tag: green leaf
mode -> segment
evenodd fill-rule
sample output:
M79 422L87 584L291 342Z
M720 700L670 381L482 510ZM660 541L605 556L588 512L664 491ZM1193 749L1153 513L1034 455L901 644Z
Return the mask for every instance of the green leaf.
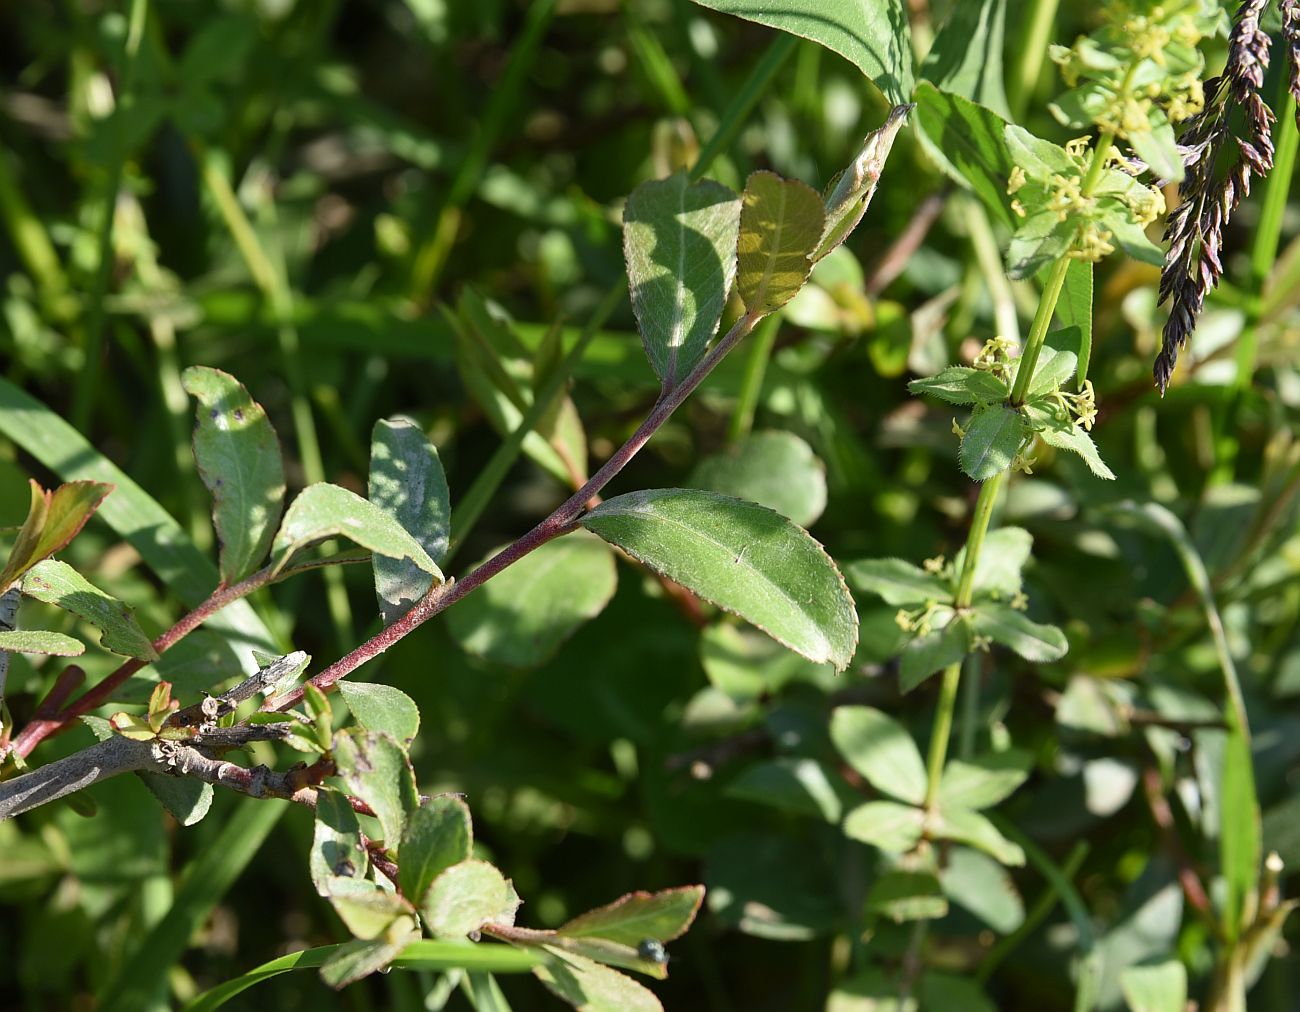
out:
M810 257L819 245L825 225L825 212L820 195L801 181L784 179L775 173L766 170L751 173L742 194L738 244L737 291L747 310L754 313L770 313L790 300L804 286L812 267Z
M478 860L466 860L443 870L432 882L425 895L420 908L428 931L437 937L461 937L478 930L490 922L511 923L519 901L510 884L492 864Z
M1032 397L1052 392L1064 386L1075 372L1077 365L1077 357L1073 352L1050 345L1053 335L1049 335L1049 344L1043 347L1035 367L1034 374L1029 386L1028 396Z
M831 720L830 730L833 743L849 764L881 793L914 804L921 804L925 798L927 778L924 763L915 743L905 728L895 720L879 710L863 706L844 706L836 708Z
M369 857L363 842L359 820L345 795L336 790L322 789L317 792L313 837L309 861L310 875L319 895L328 896L327 884L330 880L347 877L365 879L369 868Z
M663 1007L655 995L642 985L618 971L580 955L550 946L546 946L550 959L532 972L551 992L581 1012L663 1012Z
M866 907L868 911L886 916L898 923L944 917L948 912L948 903L940 887L939 879L930 871L894 869L878 877L872 884L866 900Z
M213 497L213 522L220 543L219 560L222 583L235 584L254 571L266 556L283 507L285 480L278 438L264 410L232 375L210 367L192 366L181 374L183 388L198 401L192 449L201 478Z
M831 661L841 671L849 664L856 646L858 625L853 602L833 561L807 533L777 513L759 505L703 491L680 489L661 489L631 493L608 500L579 520L582 525L700 596L740 616L801 655L816 662Z
M384 732L400 743L409 745L418 732L420 721L419 711L415 703L408 695L392 686L380 683L359 682L345 680L338 683L338 689L354 718L367 731Z
M61 608L94 625L102 631L101 644L109 651L147 661L157 660L158 656L149 639L139 627L127 606L94 586L69 565L55 559L46 559L30 569L23 578L23 594Z
M1147 164L1154 177L1171 183L1181 182L1184 176L1184 168L1175 133L1164 112L1158 106L1152 106L1148 114L1150 129L1127 132L1127 139L1134 152Z
M368 804L380 822L386 845L393 846L400 840L405 819L418 805L414 776L405 750L387 734L351 730L334 735L334 751L339 771L353 793Z
M1077 174L1078 168L1064 148L1047 140L1040 138L1018 125L1011 124L1004 127L1004 137L1008 152L1013 162L1024 170L1030 179L1046 180L1055 174L1069 176Z
M77 639L57 632L26 630L0 631L0 652L48 655L55 656L79 656L85 652L85 645Z
M1048 210L1031 215L1019 223L1013 234L1006 253L1007 273L1012 280L1022 280L1028 278L1066 255L1075 238L1079 222L1074 218L1060 219L1055 212Z
M385 968L419 935L413 931L408 937L396 940L381 939L372 941L354 940L336 948L321 966L320 975L323 981L332 988L340 989Z
M645 938L667 943L685 934L695 919L704 897L704 886L694 885L652 892L639 891L625 895L614 902L579 915L558 928L558 935L574 938L599 937L636 947Z
M282 570L296 551L332 537L346 537L375 553L396 559L409 559L440 583L443 579L441 571L417 540L401 526L390 512L341 487L325 483L307 486L292 502L275 537L273 549L276 571Z
M941 91L925 80L917 85L918 120L925 134L932 143L931 152L942 170L961 185L974 191L1004 226L1013 227L1018 223L1012 214L1006 188L1013 165L1003 136L1007 123L994 112L960 96Z
M1077 368L1078 388L1082 389L1086 379L1091 357L1092 337L1093 266L1090 261L1072 259L1067 269L1061 296L1057 304L1056 315L1064 327L1079 327L1080 339ZM1039 278L1045 283L1045 271Z
M45 491L36 481L30 480L31 501L27 518L17 534L7 562L0 574L0 591L6 590L34 565L68 545L113 489L113 485L95 481L75 481L61 485L52 491ZM24 446L22 440L14 440Z
M190 609L206 600L220 577L215 566L197 549L176 520L123 471L107 459L62 418L0 376L0 431L64 480L89 479L112 486L115 493L103 501L98 515L137 551L159 580ZM275 639L247 601L235 601L207 619L204 630L189 638L207 636L221 663L212 665L206 681L195 678L188 683L191 688L202 688L236 668L251 670L249 649L274 650ZM172 650L184 652L184 642ZM158 663L165 668L168 657Z
M888 853L906 853L913 850L921 838L926 820L925 812L921 808L890 801L872 801L859 806L846 815L843 825L843 832L850 838L876 847Z
M820 819L833 823L839 820L842 804L823 767L813 759L782 756L750 765L727 785L724 793L727 797L757 802L794 814Z
M825 226L823 234L812 256L814 262L821 261L840 246L863 218L875 192L896 136L911 110L912 105L896 105L890 112L882 126L868 134L858 154L850 165L834 177L828 185L825 200Z
M963 472L976 481L984 481L1009 468L1019 448L1023 435L1024 421L1019 412L1005 405L998 405L977 410L972 416L960 443L959 460Z
M982 852L964 847L953 847L948 850L947 860L938 873L943 892L951 901L974 915L1000 934L1006 935L1018 929L1025 920L1024 902L1004 867Z
M691 184L682 171L666 179L644 183L630 194L624 210L624 251L635 315L647 355L666 390L676 387L702 359L717 329L735 273L741 201L731 190L710 180Z
M738 445L703 459L695 468L689 480L689 485L758 503L775 510L801 526L808 527L819 518L826 505L826 479L824 466L804 440L790 432L769 431L752 433Z
M1120 985L1130 1012L1182 1012L1186 1008L1188 984L1186 969L1181 961L1173 959L1160 963L1128 967L1120 973Z
M580 626L600 613L613 597L618 582L614 554L598 539L580 531L547 543L520 559L448 612L446 622L451 635L465 651L493 662L518 667L531 667L545 663Z
M1061 659L1069 649L1064 635L1058 627L1032 622L1022 613L1007 606L993 602L981 602L973 613L974 631L1008 647L1025 659L1035 663L1049 663Z
M935 673L963 661L972 648L971 626L964 615L953 613L940 628L913 639L901 654L899 683L901 692L910 692ZM932 619L936 624L943 621L943 616L937 615Z
M974 590L1011 597L1021 590L1023 581L1022 572L1030 557L1033 537L1025 530L1017 527L1002 527L988 533L982 550L976 563L973 585ZM964 565L965 551L964 546L957 554L953 562L953 570L960 573Z
M472 825L469 809L459 797L444 795L432 798L411 813L405 827L399 851L399 881L403 894L418 905L422 903L431 883L445 870L469 859L472 851Z
M751 0L694 0L701 6L740 17L817 42L849 60L880 89L889 100L896 103L908 101L913 88L913 61L907 13L902 0L880 0L871 4L858 0L770 0L761 4Z
M949 839L964 843L987 853L1005 866L1022 866L1025 862L1025 852L1016 844L1005 838L986 816L954 804L941 809L933 819L930 828L931 834L938 839Z
M776 693L795 683L808 683L831 689L835 682L834 668L828 664L814 664L749 626L725 618L706 627L700 638L700 659L710 683L738 703L751 702L766 693Z
M909 381L908 388L913 394L933 396L954 405L994 404L1006 401L1009 395L1009 387L989 371L959 366L952 366L931 377Z
M994 806L1009 796L1028 778L1032 765L1032 755L1016 748L966 759L952 759L945 765L940 783L938 798L941 806L947 804L977 810Z
M968 0L954 5L939 30L918 74L945 91L975 102L1007 119L1011 116L1004 88L1002 55L1004 44L1005 0Z
M1046 444L1078 454L1095 476L1108 480L1115 480L1115 475L1101 458L1095 444L1087 432L1070 418L1061 416L1053 403L1036 402L1027 406L1030 419L1037 428L1038 435Z
M920 605L932 602L947 602L952 600L952 592L947 581L901 559L888 558L860 560L846 565L845 570L849 582L857 591L879 595L889 605Z
M214 796L214 791L211 784L185 778L153 773L140 773L140 779L161 804L185 827L195 825L203 819L210 809Z
M440 563L447 551L450 525L450 498L444 471L436 449L418 425L404 417L377 421L372 431L368 495L371 502L392 514L397 521L420 545L435 563ZM393 558L378 554L373 557L375 587L384 624L388 625L406 613L434 585L431 574L410 560Z
M336 913L356 938L366 940L387 939L395 935L405 935L415 927L414 908L404 898L367 879L345 876L326 879L323 884L325 893Z
M574 954L613 967L632 970L659 979L667 979L668 969L666 962L657 962L643 957L635 946L596 937L572 938L565 937L552 932L539 932L540 938L535 944L544 950L562 951L567 954Z

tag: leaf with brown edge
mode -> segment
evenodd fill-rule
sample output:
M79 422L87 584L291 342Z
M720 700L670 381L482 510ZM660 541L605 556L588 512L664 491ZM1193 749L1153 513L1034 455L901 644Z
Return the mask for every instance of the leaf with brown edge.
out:
M666 943L680 937L689 929L702 903L705 890L701 884L651 892L643 891L630 893L607 905L593 909L572 919L558 929L558 934L569 937L598 937L635 947L647 938Z
M17 536L8 561L0 575L0 590L8 588L31 567L66 546L96 511L114 486L97 481L77 481L61 485L52 491L46 491L34 480L30 480L32 498L28 516Z

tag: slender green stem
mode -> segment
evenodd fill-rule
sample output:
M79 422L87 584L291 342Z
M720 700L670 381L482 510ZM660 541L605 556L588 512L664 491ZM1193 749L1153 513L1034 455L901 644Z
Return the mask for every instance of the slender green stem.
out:
M41 220L33 211L22 192L7 151L0 151L0 212L15 250L26 269L31 275L47 307L56 306L68 294L68 284L60 260Z
M961 662L945 668L936 708L927 758L927 785L925 804L926 808L933 808L937 798L939 786L948 751L961 674ZM954 605L959 611L970 606L973 596L974 578L980 553L988 530L999 493L1007 473L1003 470L982 484L975 508L965 550L963 567L959 579Z
M1029 16L1019 43L1017 66L1009 78L1008 104L1015 119L1020 119L1026 110L1029 99L1039 78L1056 16L1059 0L1032 0Z
M982 484L973 515L971 528L966 543L964 561L955 596L955 606L959 609L970 607L973 598L974 580L979 558L1001 487L1008 472L1002 471L987 480Z
M738 400L728 425L727 440L730 445L736 445L749 434L752 428L767 366L781 322L780 314L773 314L758 326L750 340L751 346L746 362Z
M973 197L965 196L962 201L965 220L978 265L992 302L997 333L1004 339L1019 342L1020 332L1014 293L1004 271L1000 252L984 206Z
M1068 257L1061 257L1054 265L1050 273L1017 367L1010 398L1012 406L1018 406L1023 404L1063 286L1070 262Z

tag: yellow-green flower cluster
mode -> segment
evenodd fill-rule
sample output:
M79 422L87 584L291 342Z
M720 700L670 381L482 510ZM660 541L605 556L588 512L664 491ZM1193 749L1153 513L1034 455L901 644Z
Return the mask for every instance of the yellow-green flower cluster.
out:
M1111 0L1103 5L1103 21L1095 32L1079 38L1072 47L1052 46L1051 55L1071 89L1049 106L1059 121L1073 128L1094 126L1127 142L1158 176L1171 179L1182 178L1174 140L1173 125L1200 112L1205 99L1201 81L1205 61L1198 47L1202 39L1227 28L1227 16L1219 3L1209 0Z

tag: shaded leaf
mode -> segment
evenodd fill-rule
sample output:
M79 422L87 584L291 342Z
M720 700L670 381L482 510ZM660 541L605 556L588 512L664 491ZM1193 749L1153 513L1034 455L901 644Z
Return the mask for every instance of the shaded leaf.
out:
M395 740L386 734L353 730L339 733L333 737L334 752L339 771L353 793L367 803L375 813L384 834L384 842L391 846L400 840L406 815L417 807L418 801L413 773L405 751Z
M449 611L445 620L452 636L464 650L487 660L516 667L530 667L545 663L580 626L600 613L610 601L617 587L617 571L612 552L601 540L580 531L546 543L519 560Z
M141 773L140 778L148 789L169 812L185 827L195 825L205 817L212 804L214 794L213 785L195 780L153 773Z
M705 458L697 464L690 478L689 485L757 503L775 510L801 526L807 527L819 518L826 505L826 479L824 466L804 440L790 432L769 431L753 433L737 445Z
M1003 83L1003 63L1005 0L967 0L952 6L919 70L920 76L946 92L968 99L1006 118L1011 118Z
M881 711L866 706L841 706L836 709L831 720L831 737L836 747L849 764L880 792L917 805L924 800L927 780L924 763L915 743L902 725Z
M796 814L837 822L841 814L842 804L823 767L817 761L807 758L780 757L750 765L727 785L725 792L727 797L754 801Z
M1023 581L1022 572L1030 557L1033 539L1027 531L1018 527L1001 527L988 533L976 562L973 586L975 591L1011 597L1021 590ZM954 557L953 568L957 573L963 570L965 558L965 546Z
M653 993L637 982L618 971L575 953L548 946L546 950L552 958L532 971L551 992L581 1012L663 1012L663 1007Z
M974 191L1005 227L1016 227L1019 223L1010 210L1010 200L1005 191L1013 165L1004 137L1007 122L994 112L958 95L941 91L929 82L920 81L916 92L918 121L932 144L930 149L941 169L959 184Z
M320 974L323 981L332 988L340 989L388 966L409 943L418 939L418 933L413 931L409 937L391 941L381 939L373 941L354 940L336 948L321 967Z
M939 878L944 894L953 902L973 914L1000 934L1009 934L1019 928L1026 918L1023 901L1012 879L1003 866L983 852L962 847L954 847L949 850L946 862L939 872Z
M939 628L913 639L904 650L900 660L899 683L902 692L909 692L938 671L963 661L972 648L972 638L970 624L964 615L952 613L945 623L941 615L936 614L933 619L936 624L943 623Z
M234 584L253 572L267 555L283 506L285 480L279 442L265 411L233 376L213 368L193 365L181 374L183 388L198 401L192 447L199 474L213 498L213 523L220 543L219 564L223 584Z
M1165 962L1129 967L1120 973L1120 985L1130 1012L1184 1012L1187 1004L1187 993L1188 985L1186 969L1180 960L1172 959Z
M734 193L719 183L708 181L691 184L683 171L662 180L643 183L630 194L624 210L624 251L635 314L647 355L666 390L677 386L702 359L718 327L722 311L736 271L736 253L741 203Z
M136 623L131 611L126 605L95 587L70 566L58 560L47 559L33 566L24 576L22 590L25 595L63 609L94 625L102 631L101 644L107 649L116 653L149 661L157 660L158 656L149 639Z
M930 871L894 869L877 878L872 884L866 900L866 906L869 911L883 915L899 923L910 921L941 918L948 914L948 902L941 889L938 878Z
M680 489L661 489L631 493L608 500L579 520L586 528L709 601L735 613L810 660L833 662L838 669L846 668L856 647L858 625L853 602L835 565L816 541L780 514L756 504L703 491Z
M357 815L343 794L335 790L318 790L312 844L309 862L311 877L319 895L328 896L327 883L333 879L350 877L364 879L369 867L369 857L362 840L360 824Z
M377 421L372 431L368 495L371 502L392 514L397 521L420 545L435 563L440 562L448 548L450 517L449 489L437 450L417 424L403 417ZM399 559L377 554L373 559L375 586L383 622L387 625L404 615L433 585L433 575L409 559Z

